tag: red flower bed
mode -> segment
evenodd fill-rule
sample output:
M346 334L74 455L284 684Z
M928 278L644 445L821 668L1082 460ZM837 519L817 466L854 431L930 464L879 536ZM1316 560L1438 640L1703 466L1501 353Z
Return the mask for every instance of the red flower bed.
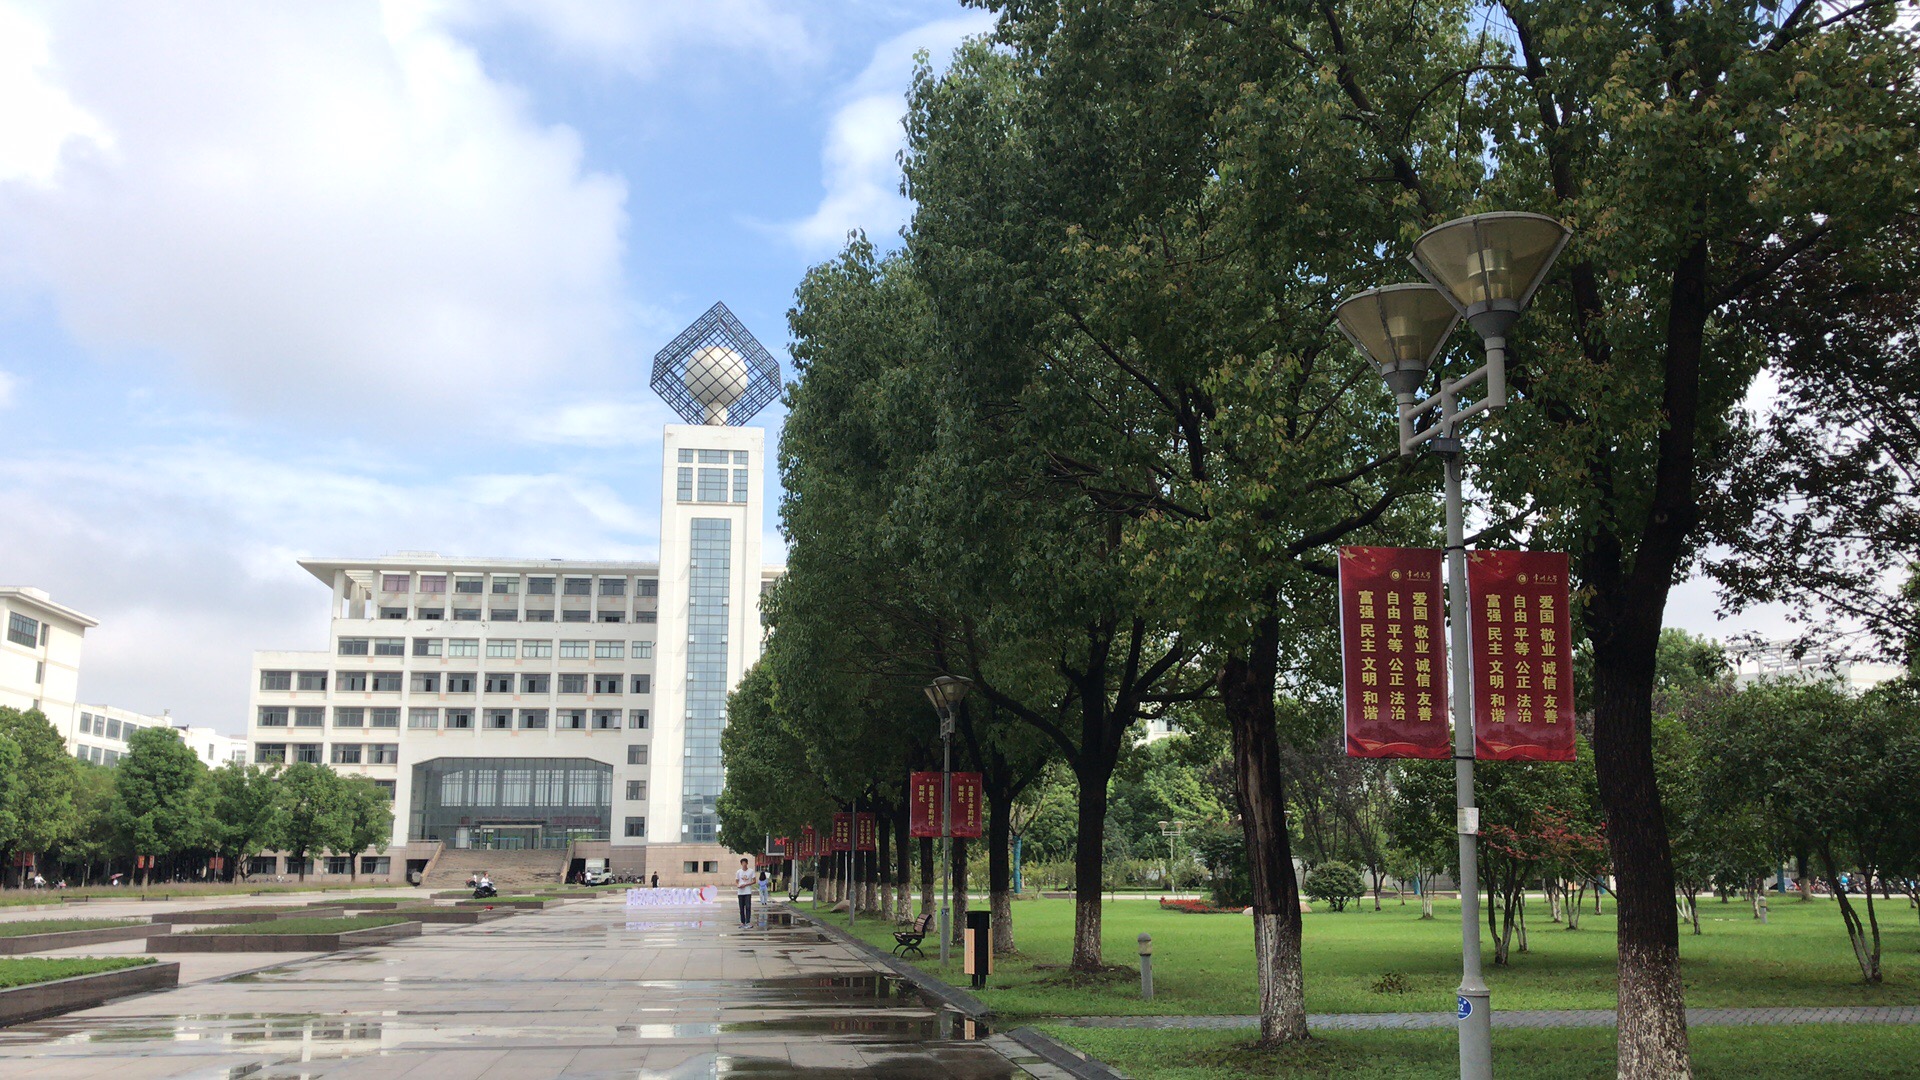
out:
M1237 913L1237 909L1220 908L1212 906L1202 900L1192 899L1168 899L1162 898L1159 902L1162 909L1198 914Z

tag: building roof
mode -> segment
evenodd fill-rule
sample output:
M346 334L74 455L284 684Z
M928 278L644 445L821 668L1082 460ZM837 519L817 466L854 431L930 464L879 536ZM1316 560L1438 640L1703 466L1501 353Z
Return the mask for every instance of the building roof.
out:
M52 601L48 593L41 589L30 587L0 587L0 598L9 601L14 607L28 607L78 624L85 629L99 626L98 621L78 611Z
M403 552L390 555L370 558L312 558L299 560L299 565L331 587L335 571L364 572L415 570L485 573L500 572L609 573L632 574L658 571L658 561L583 560L450 556L429 552Z

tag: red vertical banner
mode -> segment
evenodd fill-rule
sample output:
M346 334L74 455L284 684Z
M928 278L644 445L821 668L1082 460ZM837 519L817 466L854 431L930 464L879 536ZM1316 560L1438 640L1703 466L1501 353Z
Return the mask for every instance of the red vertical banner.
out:
M940 806L942 787L942 774L938 772L912 772L909 779L910 836L915 837L939 837L941 833L941 821Z
M858 813L855 818L855 850L861 852L877 852L877 828L876 815L869 813Z
M799 858L811 858L818 854L816 833L813 825L805 825L802 830L802 834L799 843Z
M983 836L983 785L981 773L952 773L951 835L955 837L976 838Z
M1348 546L1339 551L1339 590L1347 755L1355 757L1443 759L1451 756L1446 690L1441 554L1438 550Z
M1468 554L1468 592L1471 628L1476 759L1483 760L1573 761L1575 753L1568 555L1550 552L1476 551Z
M833 817L831 832L830 853L840 853L852 850L852 813L835 813Z

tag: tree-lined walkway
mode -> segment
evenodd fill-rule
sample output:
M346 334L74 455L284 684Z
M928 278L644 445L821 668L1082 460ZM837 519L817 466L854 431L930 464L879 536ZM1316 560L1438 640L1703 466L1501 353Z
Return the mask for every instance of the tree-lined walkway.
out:
M1765 1026L1819 1024L1920 1024L1920 1006L1839 1006L1835 1007L1695 1008L1687 1010L1688 1026ZM1205 1016L1092 1016L1049 1018L1048 1023L1067 1027L1226 1030L1258 1027L1259 1017L1251 1015ZM1316 1030L1404 1030L1450 1028L1458 1021L1449 1013L1343 1013L1309 1015L1308 1026ZM1609 1028L1617 1022L1614 1010L1496 1010L1491 1021L1496 1028Z

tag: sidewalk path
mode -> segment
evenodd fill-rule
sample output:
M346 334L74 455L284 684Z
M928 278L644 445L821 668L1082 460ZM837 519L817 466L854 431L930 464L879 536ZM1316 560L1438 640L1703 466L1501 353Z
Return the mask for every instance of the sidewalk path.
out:
M1842 1006L1838 1007L1688 1008L1688 1026L1749 1026L1817 1024L1920 1024L1920 1006ZM1258 1017L1249 1015L1219 1016L1172 1016L1102 1016L1049 1018L1041 1022L1069 1027L1222 1030L1258 1027ZM1449 1013L1363 1013L1359 1014L1315 1014L1308 1017L1309 1028L1328 1030L1369 1030L1453 1028L1458 1020ZM1495 1010L1492 1025L1499 1028L1611 1027L1617 1019L1613 1010Z

